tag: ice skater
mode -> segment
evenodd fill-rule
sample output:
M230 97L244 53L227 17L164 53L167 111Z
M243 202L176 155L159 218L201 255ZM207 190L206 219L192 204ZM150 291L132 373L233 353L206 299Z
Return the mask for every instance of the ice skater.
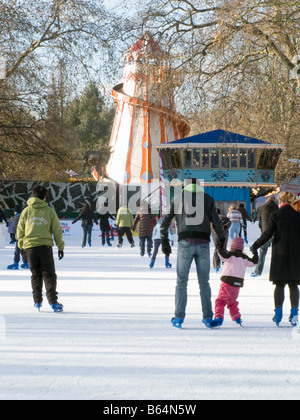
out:
M215 303L215 318L212 322L211 327L217 327L223 324L225 308L227 306L229 310L231 318L239 325L242 325L242 321L237 299L238 299L239 293L244 284L244 280L245 272L247 267L254 267L258 261L258 256L257 252L254 252L254 256L250 258L245 254L243 253L244 249L244 240L239 237L235 237L232 241L229 253L220 246L217 246L221 261L225 263L222 271L221 284L218 296Z
M289 320L292 326L296 326L298 322L299 310L300 261L300 244L299 240L300 224L300 213L294 210L292 206L295 198L291 192L286 191L278 194L279 210L272 213L269 218L267 228L262 234L260 238L255 241L250 250L257 250L273 238L271 262L269 279L275 286L274 296L275 314L273 321L279 326L283 317L283 305L285 298L285 287L289 285L291 309Z
M105 241L110 248L112 246L110 242L110 226L109 219L113 220L113 216L108 212L104 213L104 211L102 208L98 217L100 220L100 228L102 235L102 246L105 246ZM102 213L103 211L103 215Z
M118 234L118 243L117 247L121 249L123 242L123 236L126 234L128 241L131 245L132 248L135 247L131 229L133 224L133 215L131 211L128 207L127 205L122 205L119 209L117 213L116 223Z
M234 204L229 207L229 212L228 210L227 216L231 223L230 229L229 232L229 236L231 241L236 237L238 237L240 232L241 227L243 224L243 219L241 213L237 210L235 205Z
M18 240L16 239L14 255L14 260L13 264L8 265L6 269L13 270L18 270L21 257L21 251L18 245ZM16 237L17 232L17 228L21 214L22 210L22 208L20 205L16 205L14 209L14 219L12 229L12 231ZM20 267L24 269L29 269L29 265L26 258L25 253L22 254L22 259L23 261Z
M28 201L28 207L22 211L17 228L17 236L19 247L26 256L32 276L31 279L34 303L34 305L39 311L42 305L43 297L42 291L44 282L45 285L47 297L49 303L54 312L63 312L63 305L57 301L57 278L52 248L54 247L53 237L58 248L58 256L60 261L64 256L64 245L62 230L57 214L46 202L47 190L44 186L37 185L33 188L32 197Z
M135 231L139 222L139 236L140 254L142 258L145 254L145 247L147 242L147 253L150 258L151 254L153 245L152 236L154 227L156 224L156 217L152 214L151 209L148 203L143 200L140 204L140 208L136 215L133 223L132 230Z
M168 258L171 253L171 247L168 238L169 228L175 216L176 221L178 236L177 265L176 269L177 273L177 279L175 295L175 315L171 320L172 325L177 328L181 328L185 319L188 295L188 286L189 274L193 260L195 261L201 301L203 318L202 323L210 329L213 316L211 297L211 289L209 281L210 269L210 245L211 227L216 231L221 247L225 240L225 233L217 213L214 199L205 193L198 180L194 178L186 181L186 185L181 194L177 195L173 198L168 212L163 218L160 231L162 242L162 251ZM198 209L193 213L191 213L191 209ZM203 206L203 212L198 210Z
M82 224L81 224L83 232L82 248L86 247L86 242L88 242L88 244L91 248L91 242L93 223L98 224L97 220L94 215L88 203L85 203L80 213L71 223L73 224L77 222L81 217L82 220Z
M152 239L154 243L154 250L151 259L150 265L149 266L151 270L154 267L159 248L160 248L162 241L160 235L160 230L162 219L163 218L159 219L153 231ZM174 243L173 234L171 227L169 227L169 240L171 244L172 247ZM165 267L168 268L172 268L172 265L169 260L169 256L165 256Z

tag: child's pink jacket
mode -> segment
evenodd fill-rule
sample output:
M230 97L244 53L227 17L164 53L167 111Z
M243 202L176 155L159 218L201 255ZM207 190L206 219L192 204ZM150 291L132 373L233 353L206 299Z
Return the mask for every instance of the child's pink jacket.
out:
M238 287L243 287L244 283L245 272L247 267L255 267L258 261L258 256L257 252L252 258L250 258L239 250L231 251L227 251L219 247L218 248L218 252L220 256L221 261L225 263L222 269L222 274L221 281L231 286Z

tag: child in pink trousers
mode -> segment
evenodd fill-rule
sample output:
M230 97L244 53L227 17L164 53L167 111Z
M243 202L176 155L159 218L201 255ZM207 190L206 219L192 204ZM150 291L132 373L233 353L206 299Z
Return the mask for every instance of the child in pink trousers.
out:
M241 314L240 314L237 300L239 295L240 289L244 284L244 278L247 267L255 267L258 261L258 255L256 252L251 260L247 255L243 253L244 249L244 239L237 237L232 240L230 251L227 251L220 247L217 248L221 260L224 264L222 271L221 284L218 297L215 303L215 318L212 322L211 327L217 327L223 325L225 307L227 306L229 310L231 318L239 325L242 325Z

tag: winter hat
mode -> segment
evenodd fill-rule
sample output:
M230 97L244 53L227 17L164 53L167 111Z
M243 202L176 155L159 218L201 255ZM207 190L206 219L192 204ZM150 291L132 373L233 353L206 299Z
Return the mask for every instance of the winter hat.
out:
M242 253L244 249L244 241L241 237L237 237L232 240L230 249L231 251L240 250Z
M19 213L23 210L22 209L21 205L16 205L14 208L14 212Z

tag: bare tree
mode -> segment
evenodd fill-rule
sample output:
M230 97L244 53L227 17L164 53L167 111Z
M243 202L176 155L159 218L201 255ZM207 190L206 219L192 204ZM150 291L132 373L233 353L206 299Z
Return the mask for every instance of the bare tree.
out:
M105 73L114 74L114 61L116 34L116 28L121 26L120 19L106 11L102 2L95 0L30 0L23 1L0 0L0 145L1 156L0 169L0 177L8 177L13 173L17 177L24 176L24 170L30 172L33 166L37 166L52 156L67 158L65 148L63 153L58 137L50 139L45 128L48 105L48 94L54 70L63 62L66 77L65 82L75 90L80 83L86 84L85 78ZM30 159L36 161L30 166Z
M150 4L144 15L143 24L169 46L178 67L183 69L185 80L178 98L193 121L194 132L204 131L216 128L225 128L261 138L265 140L286 145L286 151L281 161L279 177L283 180L296 175L297 169L287 161L291 157L299 157L299 130L298 126L300 105L299 46L300 12L299 1L269 0L251 0L247 1L235 0L157 0Z
M295 69L299 47L298 34L299 36L300 12L298 1L272 0L250 0L246 2L239 0L221 0L217 1L207 0L157 0L152 2L144 17L144 25L148 28L157 33L170 44L171 43L181 65L190 67L194 75L196 74L202 84L209 81L218 74L229 70L233 73L245 68L249 63L265 60L270 57L291 72L291 78L295 78L296 74ZM297 82L300 88L300 77Z

